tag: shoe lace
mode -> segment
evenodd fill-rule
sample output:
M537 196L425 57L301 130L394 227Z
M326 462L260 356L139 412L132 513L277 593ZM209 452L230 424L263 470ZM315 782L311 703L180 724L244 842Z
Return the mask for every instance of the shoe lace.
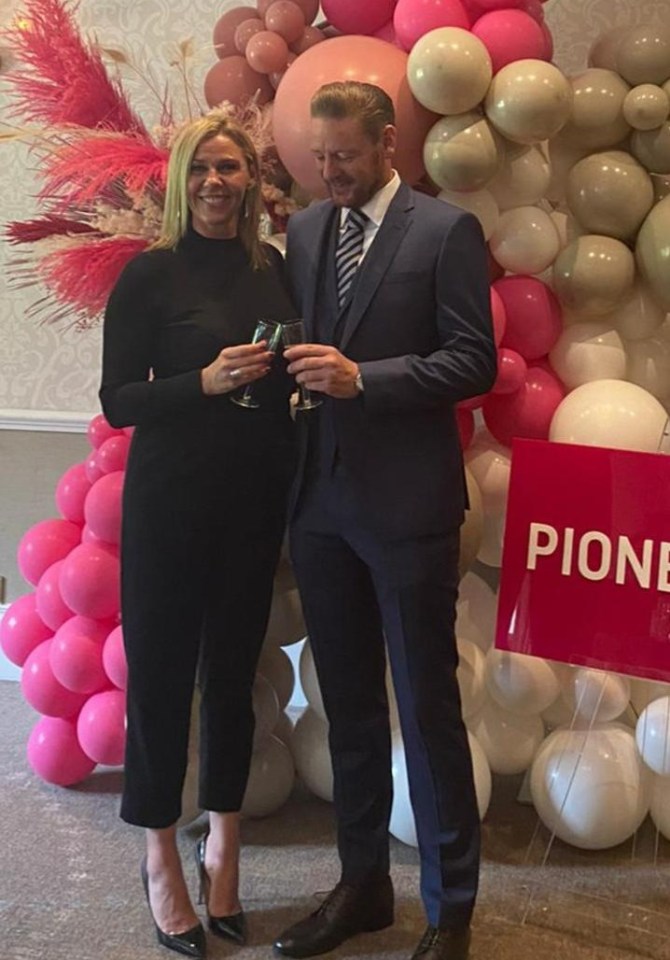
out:
M315 916L322 916L327 914L332 909L337 912L342 902L348 898L351 889L341 883L335 886L330 892L316 892L315 897L325 897L313 915Z

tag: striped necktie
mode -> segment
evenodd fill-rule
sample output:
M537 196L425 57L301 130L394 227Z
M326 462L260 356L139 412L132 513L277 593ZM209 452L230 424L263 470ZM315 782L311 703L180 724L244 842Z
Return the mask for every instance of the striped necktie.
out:
M350 288L363 253L364 228L369 219L365 213L352 208L347 215L344 227L339 236L335 255L336 265L338 306L342 307Z

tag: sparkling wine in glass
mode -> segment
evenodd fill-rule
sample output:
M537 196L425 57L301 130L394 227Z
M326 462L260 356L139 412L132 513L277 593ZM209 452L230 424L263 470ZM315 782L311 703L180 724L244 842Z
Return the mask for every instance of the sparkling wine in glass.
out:
M288 346L305 343L304 323L302 318L282 323L282 339L285 346ZM298 384L299 390L299 400L295 408L297 410L308 410L313 409L321 405L322 400L313 398L308 388L302 384Z
M265 319L260 319L257 323L253 334L251 342L255 344L264 339L267 343L267 350L274 353L276 350L282 335L282 325L276 321ZM247 384L242 394L231 395L231 401L240 406L250 409L258 408L261 404L254 398L253 383Z

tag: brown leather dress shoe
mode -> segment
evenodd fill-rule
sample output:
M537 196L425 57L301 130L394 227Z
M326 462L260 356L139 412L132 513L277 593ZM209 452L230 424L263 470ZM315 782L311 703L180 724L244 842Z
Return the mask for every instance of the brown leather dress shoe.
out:
M283 932L274 943L274 950L281 955L294 958L305 958L330 951L355 934L380 930L392 924L394 901L392 884L389 876L379 880L354 885L341 882L331 891L316 911Z
M411 960L468 960L471 935L470 927L448 928L444 929L428 926L422 938L412 956Z

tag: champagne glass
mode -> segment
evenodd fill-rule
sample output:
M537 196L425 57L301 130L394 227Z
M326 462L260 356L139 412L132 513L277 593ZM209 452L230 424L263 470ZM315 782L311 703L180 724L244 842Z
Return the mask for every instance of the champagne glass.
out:
M282 324L282 338L285 346L300 344L305 343L304 323L302 319L296 319ZM295 409L298 410L308 410L313 409L321 405L322 400L313 398L308 388L302 384L298 384L300 397Z
M256 325L252 338L251 343L257 343L264 339L267 343L267 350L273 353L275 352L281 338L282 330L282 325L276 321L265 319L259 319ZM259 408L260 404L254 397L253 386L253 383L247 384L242 394L231 396L230 400L240 406L251 409Z

